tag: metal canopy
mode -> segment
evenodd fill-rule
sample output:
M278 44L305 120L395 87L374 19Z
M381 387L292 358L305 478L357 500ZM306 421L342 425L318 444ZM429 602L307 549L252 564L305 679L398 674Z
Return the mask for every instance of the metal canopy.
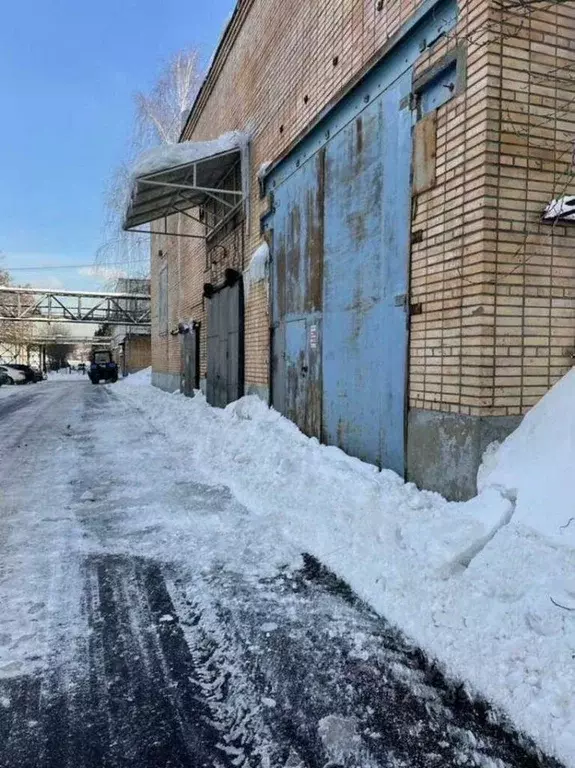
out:
M124 229L128 231L140 231L136 228L181 212L192 220L198 221L208 229L205 235L182 234L182 236L204 239L242 206L244 198L243 192L225 185L225 179L230 176L233 169L241 160L241 149L235 149L218 153L190 162L139 176L134 181L131 198L124 222ZM215 201L222 210L222 214L209 212L214 221L201 220L187 213L189 209L205 206L209 201ZM167 225L164 223L164 231L145 230L154 234L177 234L167 232Z

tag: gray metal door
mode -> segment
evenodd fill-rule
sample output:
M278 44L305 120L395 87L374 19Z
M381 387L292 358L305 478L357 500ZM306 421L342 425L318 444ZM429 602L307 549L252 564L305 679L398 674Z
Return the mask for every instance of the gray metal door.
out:
M181 336L182 383L181 384L181 390L184 395L189 397L193 397L195 389L199 389L199 327L194 325L189 331Z
M208 300L207 359L207 399L210 404L217 407L223 407L243 396L243 293L241 279L233 285L222 288Z

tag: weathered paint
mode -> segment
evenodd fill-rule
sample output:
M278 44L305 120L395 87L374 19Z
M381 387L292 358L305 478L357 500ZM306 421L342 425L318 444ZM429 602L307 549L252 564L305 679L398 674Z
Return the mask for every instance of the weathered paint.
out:
M435 110L451 98L457 86L458 78L458 60L454 58L448 65L443 68L439 68L435 75L419 87L417 94L417 105L418 117L423 117Z
M264 182L264 193L275 192L293 173L298 173L305 163L330 142L335 135L359 115L403 73L411 69L414 64L429 44L447 34L457 23L457 0L442 0L434 4L426 3L427 11L420 16L418 23L411 26L409 34L402 38L387 54L339 104L330 107L323 120L314 127L299 143L288 156L283 159L266 176ZM457 67L456 90L461 66L458 59ZM273 226L273 213L270 221L266 222L268 226ZM445 91L448 100L454 93Z
M309 316L299 320L293 320L285 324L285 362L286 388L285 415L298 424L304 433L313 436L319 434L321 427L321 389L319 385L321 365L320 346L320 317Z
M456 23L456 3L444 0L415 27L340 105L336 107L266 179L266 193L273 193L273 205L265 224L272 232L272 401L275 407L297 423L301 429L362 458L404 473L405 457L405 404L407 376L409 239L411 207L412 113L412 66L428 43Z
M223 408L243 395L243 299L242 280L233 285L222 288L209 299L208 314L207 359L208 359L206 396L209 404Z
M407 73L400 78L357 119L338 134L328 146L326 164L325 201L325 251L323 375L324 379L323 428L326 442L337 445L351 454L404 473L404 425L407 347L407 319L405 302L396 299L407 295L410 206L411 111L400 104L410 92L411 74Z
M436 182L437 124L437 108L447 102L461 85L460 69L462 68L461 55L449 59L443 68L440 63L433 69L429 77L425 77L414 85L416 114L417 121L414 127L413 136L412 191L415 196L432 188Z
M436 182L436 159L437 137L437 114L435 111L427 115L414 126L413 151L413 168L412 191L415 196L432 188Z
M273 259L271 272L273 289L272 316L273 331L272 352L272 397L275 407L290 418L308 435L321 437L321 311L323 292L324 151L322 150L280 189L274 199ZM315 327L315 342L309 337Z

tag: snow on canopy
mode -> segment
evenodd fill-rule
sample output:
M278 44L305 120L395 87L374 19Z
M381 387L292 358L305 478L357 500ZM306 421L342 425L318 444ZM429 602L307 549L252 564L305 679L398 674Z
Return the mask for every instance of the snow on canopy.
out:
M238 131L232 131L222 135L216 139L203 141L186 141L175 144L164 144L145 151L137 159L131 169L131 177L133 181L142 176L205 159L215 155L245 148L250 138L245 133Z

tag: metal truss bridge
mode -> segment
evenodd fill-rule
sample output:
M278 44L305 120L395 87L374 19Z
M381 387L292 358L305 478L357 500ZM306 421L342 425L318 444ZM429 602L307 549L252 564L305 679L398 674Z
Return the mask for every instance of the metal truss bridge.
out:
M8 287L2 286L0 290L0 321L25 322L100 324L108 324L134 327L149 326L151 315L150 294L91 292L82 291Z

